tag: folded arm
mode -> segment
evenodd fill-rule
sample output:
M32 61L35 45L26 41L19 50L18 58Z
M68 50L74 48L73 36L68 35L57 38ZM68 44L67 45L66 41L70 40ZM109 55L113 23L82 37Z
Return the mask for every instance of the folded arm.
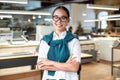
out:
M72 72L77 72L79 67L80 62L79 64L79 62L75 60L75 57L70 56L68 60L64 63L52 61L45 58L40 59L40 60L37 64L38 69L43 70L57 71L59 70L63 71Z

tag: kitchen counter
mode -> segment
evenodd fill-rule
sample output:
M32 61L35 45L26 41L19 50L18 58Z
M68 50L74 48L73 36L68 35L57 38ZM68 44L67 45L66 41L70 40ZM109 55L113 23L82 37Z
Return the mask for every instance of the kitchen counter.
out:
M28 54L30 55L25 55L13 56L1 57L0 60L0 69L6 68L17 67L22 66L26 66L31 65L31 69L34 69L36 64L37 58L38 55L36 54Z
M26 57L39 56L33 52L34 53L29 52L31 53L25 54L13 53L8 53L4 54L6 53L1 53L0 56L0 60L4 60L16 58L22 58Z
M36 51L36 47L40 44L39 43L38 41L29 41L24 43L22 42L16 42L13 44L7 43L3 44L5 43L0 44L0 54L6 54L10 55L8 54L9 52L11 56L11 53L15 53L24 52L32 52Z
M37 41L29 41L25 43L18 42L17 44L17 42L14 44L5 43L4 45L4 43L0 44L0 69L3 68L7 68L20 66L24 66L31 65L32 67L33 69L33 67L36 63L37 58L37 54L35 54L36 48L39 44L39 42Z
M39 42L37 41L30 41L26 42L20 41L17 41L13 42L13 44L5 43L6 44L2 43L2 45L0 42L0 49L3 48L8 48L21 47L34 46L40 45L39 44Z

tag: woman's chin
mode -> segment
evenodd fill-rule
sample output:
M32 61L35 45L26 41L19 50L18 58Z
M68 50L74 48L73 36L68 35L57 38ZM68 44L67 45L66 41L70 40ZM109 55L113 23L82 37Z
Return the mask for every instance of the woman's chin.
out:
M65 29L61 28L57 29L60 31L65 31Z

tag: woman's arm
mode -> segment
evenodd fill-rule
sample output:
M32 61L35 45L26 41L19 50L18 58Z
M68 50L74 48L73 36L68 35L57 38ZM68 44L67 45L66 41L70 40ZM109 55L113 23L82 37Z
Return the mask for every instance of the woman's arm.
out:
M44 57L45 58L39 57L37 64L38 69L42 70L46 70L57 71L59 70L71 72L77 72L78 68L79 68L80 60L80 44L78 40L76 41L75 39L73 42L74 46L73 44L71 48L72 49L71 53L75 53L74 54L70 56L68 60L64 63L52 61L47 59ZM77 57L73 57L73 55L75 56Z
M59 70L71 72L77 72L79 67L79 65L80 63L75 60L75 57L72 57L72 54L67 61L68 62L63 63L52 61L45 58L43 58L37 63L38 69L43 70L48 70L55 71Z
M71 55L67 61L66 63L53 62L54 64L53 65L60 70L66 71L69 72L77 72L79 67L79 65L80 63L74 59L77 58L72 56L74 55Z
M57 71L58 69L56 67L47 65L45 66L39 67L41 66L37 65L37 69L42 70L46 70L53 71Z

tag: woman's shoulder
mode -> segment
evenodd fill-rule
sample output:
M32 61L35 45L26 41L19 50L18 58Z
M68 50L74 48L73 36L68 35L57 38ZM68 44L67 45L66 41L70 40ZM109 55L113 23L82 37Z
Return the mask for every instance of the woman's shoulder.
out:
M76 43L80 43L79 39L75 38L73 38L70 42L70 43L75 44Z
M80 42L78 38L74 38L73 41L78 42Z

